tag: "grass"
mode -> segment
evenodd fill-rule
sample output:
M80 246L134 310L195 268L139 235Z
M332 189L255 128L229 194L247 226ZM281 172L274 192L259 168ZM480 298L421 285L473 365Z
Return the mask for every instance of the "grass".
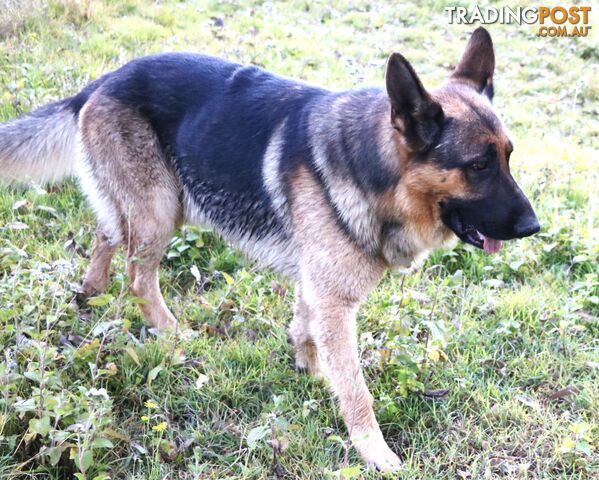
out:
M48 189L0 189L0 340L0 478L39 478L132 479L377 478L377 474L364 468L351 448L335 405L324 383L295 373L285 330L291 317L292 285L246 261L210 232L188 227L176 235L164 260L161 279L169 307L198 333L190 339L157 338L145 327L127 290L121 254L108 294L79 310L73 302L73 291L86 266L94 225L93 215L75 183L69 182ZM405 278L390 273L360 310L360 344L377 414L390 445L400 453L406 466L399 479L599 478L599 332L597 155L599 94L597 38L569 39L538 38L532 26L491 26L497 51L496 104L511 133L516 148L511 161L515 174L535 206L544 228L536 237L512 243L491 258L466 246L433 255L422 270ZM199 51L260 65L277 72L335 88L382 85L386 56L395 49L407 55L428 86L441 82L449 73L473 27L447 24L443 2L325 2L145 1L5 0L0 15L0 119L6 120L46 102L72 94L89 81L135 57L152 52L183 50Z

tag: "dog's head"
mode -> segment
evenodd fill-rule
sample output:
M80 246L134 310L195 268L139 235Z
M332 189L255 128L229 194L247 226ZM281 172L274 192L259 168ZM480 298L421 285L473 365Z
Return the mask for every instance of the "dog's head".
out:
M386 77L387 90L391 105L391 121L409 158L403 168L410 194L419 196L435 206L433 215L462 240L491 253L501 249L501 241L529 236L539 231L539 223L530 203L511 175L509 161L513 147L501 122L493 110L491 102L493 94L494 53L491 37L485 29L479 27L473 34L460 61L448 82L438 90L427 92L411 66L401 54L395 53L389 59Z

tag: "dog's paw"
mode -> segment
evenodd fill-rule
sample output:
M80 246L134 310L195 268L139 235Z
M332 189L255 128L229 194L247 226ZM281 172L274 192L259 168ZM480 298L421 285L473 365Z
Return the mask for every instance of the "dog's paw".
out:
M93 291L85 290L82 285L78 284L72 284L71 290L74 295L73 299L78 307L82 307L86 306L87 300L95 295Z
M302 348L295 346L295 365L297 373L302 373L309 374L316 378L324 378L319 359L314 348Z
M379 432L373 432L371 433L353 437L352 442L363 461L368 465L382 472L396 472L402 468L402 463L398 456L390 449Z
M188 341L198 337L200 333L192 329L185 323L181 324L181 325L177 323L171 324L170 323L165 326L158 327L152 327L148 328L148 332L153 335L159 338L171 338L183 341Z
M395 472L399 471L402 467L402 463L398 456L387 446L385 445L380 447L379 451L373 454L371 459L367 461L367 465L371 466L384 473L391 472Z
M188 325L184 322L179 328L177 332L178 335L181 340L188 341L199 337L199 332L193 329Z

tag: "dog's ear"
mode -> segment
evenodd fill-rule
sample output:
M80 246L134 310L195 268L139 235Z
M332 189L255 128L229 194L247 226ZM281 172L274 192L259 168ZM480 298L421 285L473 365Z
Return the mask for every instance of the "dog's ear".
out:
M440 132L444 116L441 106L430 97L409 62L400 53L393 53L388 60L386 75L386 86L391 105L391 121L394 127L403 134L409 147L413 150L421 152L429 149Z
M451 78L458 81L466 82L474 86L477 91L484 94L491 100L493 96L493 76L495 64L495 59L493 45L491 37L488 31L482 27L478 27L472 34L465 51L456 68Z

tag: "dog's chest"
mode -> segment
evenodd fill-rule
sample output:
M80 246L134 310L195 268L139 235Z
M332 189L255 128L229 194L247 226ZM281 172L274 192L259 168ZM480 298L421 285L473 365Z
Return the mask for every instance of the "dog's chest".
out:
M410 270L419 267L424 261L429 254L430 250L410 227L398 222L390 222L384 224L382 228L381 243L381 252L383 257L390 267L399 270Z

